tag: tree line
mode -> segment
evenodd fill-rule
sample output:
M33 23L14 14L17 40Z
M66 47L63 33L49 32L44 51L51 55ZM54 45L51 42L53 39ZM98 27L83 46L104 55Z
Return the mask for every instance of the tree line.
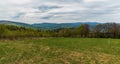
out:
M85 37L90 38L120 38L120 25L115 23L106 23L104 24L99 24L95 26L91 29L89 25L87 24L83 24L76 28L63 28L51 30L40 30L29 28L15 26L11 25L7 25L1 24L0 27L0 38L18 38L22 37L20 38L25 37L74 37L87 38Z

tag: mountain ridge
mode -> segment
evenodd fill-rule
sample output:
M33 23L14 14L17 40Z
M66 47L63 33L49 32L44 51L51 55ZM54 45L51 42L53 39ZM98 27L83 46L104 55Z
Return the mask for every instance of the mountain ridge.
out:
M56 29L63 28L75 28L81 25L82 24L89 24L91 29L93 27L96 25L101 23L97 22L82 22L68 23L38 23L30 24L19 22L10 21L6 20L0 20L0 24L14 25L17 26L29 28L32 28L46 30Z

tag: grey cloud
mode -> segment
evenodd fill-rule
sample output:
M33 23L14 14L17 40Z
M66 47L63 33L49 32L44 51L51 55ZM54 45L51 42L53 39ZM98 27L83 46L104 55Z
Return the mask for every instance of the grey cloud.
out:
M53 15L49 15L47 16L41 17L41 19L47 19L48 20L53 17Z
M52 6L46 5L42 5L38 7L37 7L40 11L44 12L54 9L63 8L60 6Z
M47 1L51 2L64 3L79 3L84 1L82 0L44 0Z
M0 18L1 20L7 18L5 19L15 20L17 19L19 21L26 21L26 23L32 23L48 21L49 22L58 22L56 23L65 22L71 22L84 21L82 22L87 21L93 21L106 22L110 22L114 21L119 22L120 20L120 0L104 0L106 1L102 0L87 0L90 2L85 2L85 0L21 0L23 1L15 0L10 0L12 1L6 0L2 0L0 3L0 15L1 13ZM2 3L2 2L6 2L6 3ZM5 4L7 3L7 5ZM35 20L37 21L34 21Z
M13 18L13 19L17 19L20 18L20 17L25 15L25 13L20 13L16 14Z

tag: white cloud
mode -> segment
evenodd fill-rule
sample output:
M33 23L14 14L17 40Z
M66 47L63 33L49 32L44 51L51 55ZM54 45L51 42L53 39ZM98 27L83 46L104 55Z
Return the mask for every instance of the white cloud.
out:
M4 4L12 4L10 5L19 4L24 4L32 2L34 0L1 0L1 3Z
M85 0L83 1L89 3L94 2L103 2L108 0Z
M91 21L108 22L113 22L111 21L118 22L120 21L120 0L0 0L0 19L2 20L6 19L9 20L13 20L28 23L33 23L50 22L54 22L58 23L65 22L75 22L82 21L80 22Z

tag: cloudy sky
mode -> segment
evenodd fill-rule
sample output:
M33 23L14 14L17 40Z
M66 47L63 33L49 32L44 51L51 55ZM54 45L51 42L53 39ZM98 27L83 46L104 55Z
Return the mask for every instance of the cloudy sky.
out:
M33 23L41 23L45 22L54 23L60 23L81 22L119 22L120 24L120 0L0 0L0 20L10 20L18 22L23 22L32 24Z

